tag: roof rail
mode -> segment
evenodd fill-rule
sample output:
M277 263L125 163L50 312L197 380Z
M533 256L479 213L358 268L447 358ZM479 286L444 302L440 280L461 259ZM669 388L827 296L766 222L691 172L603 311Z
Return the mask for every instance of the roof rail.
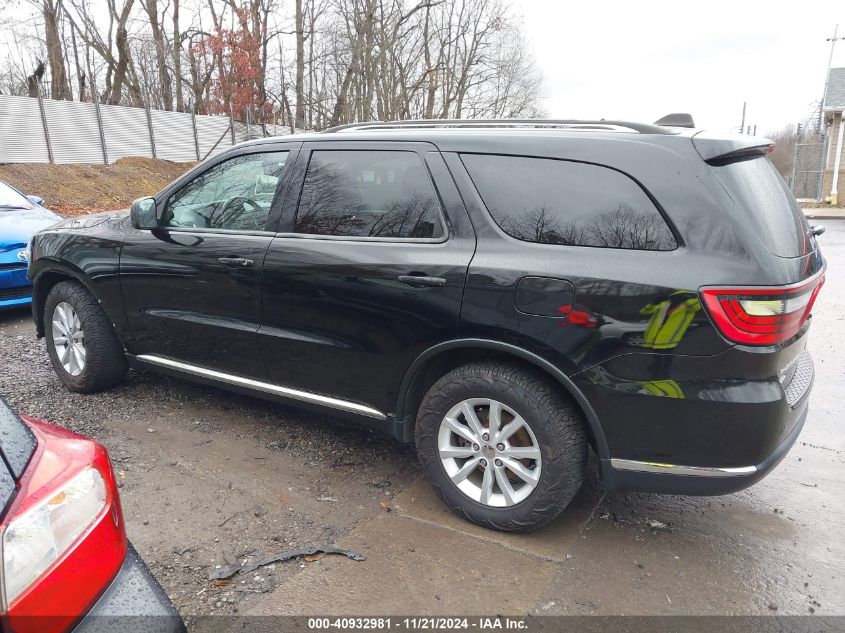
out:
M345 124L326 129L322 133L333 133L366 129L447 128L538 128L584 129L642 133L647 134L674 134L678 133L664 127L649 124L612 120L569 120L547 119L417 119L419 120L375 121Z

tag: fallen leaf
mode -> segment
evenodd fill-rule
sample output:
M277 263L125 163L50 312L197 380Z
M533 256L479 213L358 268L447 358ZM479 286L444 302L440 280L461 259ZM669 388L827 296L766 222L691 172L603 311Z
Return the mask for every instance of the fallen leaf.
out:
M326 552L320 552L318 553L304 556L304 560L308 562L313 562L318 561L322 559L326 556Z

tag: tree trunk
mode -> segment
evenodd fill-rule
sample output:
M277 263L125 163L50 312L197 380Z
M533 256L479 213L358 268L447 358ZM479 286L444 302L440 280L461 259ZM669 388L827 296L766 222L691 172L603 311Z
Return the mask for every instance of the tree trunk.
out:
M123 85L126 79L128 64L129 60L128 55L128 34L125 25L119 25L116 34L116 44L118 52L118 62L114 70L112 81L111 92L108 98L108 103L114 105L119 104L122 94Z
M426 102L424 116L425 119L432 119L433 115L437 88L437 69L433 68L432 65L430 46L431 39L429 35L430 23L430 8L427 8L424 26L424 45L425 73L427 74L428 82L426 93Z
M147 0L144 6L149 20L155 45L156 62L163 109L168 111L173 109L173 103L172 84L166 61L167 47L164 38L162 26L159 22L158 15L157 0Z
M71 99L61 38L58 25L58 12L61 0L44 0L42 10L45 26L45 37L48 60L51 72L51 98L59 100Z
M175 84L176 110L181 112L185 111L182 81L181 50L181 43L182 37L179 24L179 0L173 0L173 17L172 52Z
M376 0L368 0L363 18L363 23L356 30L355 38L353 42L351 59L338 92L337 99L329 125L331 127L338 125L347 107L349 90L359 62L364 37L367 30L373 22L376 6Z
M222 15L219 17L214 5L214 0L208 0L208 6L216 32L219 34L223 31ZM217 68L219 78L225 77L225 70L222 46L214 52L214 63ZM225 90L222 95L223 103L223 111L232 116L231 103L231 95Z
M302 7L303 0L295 0L296 55L295 88L296 107L295 105L295 119L294 124L297 129L305 129L305 112L304 79L305 53L304 49L305 39L304 23Z
M76 29L71 25L71 38L77 75L79 98L80 101L85 101L86 79L85 71L81 68L79 58L79 50L77 46L76 33ZM92 93L90 96L91 103L97 97Z

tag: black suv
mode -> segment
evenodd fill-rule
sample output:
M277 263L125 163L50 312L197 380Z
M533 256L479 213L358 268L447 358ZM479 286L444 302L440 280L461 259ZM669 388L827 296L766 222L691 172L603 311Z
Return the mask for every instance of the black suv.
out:
M761 138L716 136L692 129L609 121L377 122L241 144L196 167L153 198L138 199L129 213L108 213L74 219L36 235L31 244L34 319L59 377L72 391L93 392L122 382L132 365L272 399L291 400L361 419L415 446L436 493L463 517L492 528L515 531L544 525L566 507L582 483L589 444L598 455L604 486L686 494L722 494L743 488L761 479L788 451L803 426L814 369L806 347L810 311L826 269L815 234L766 155L771 143Z

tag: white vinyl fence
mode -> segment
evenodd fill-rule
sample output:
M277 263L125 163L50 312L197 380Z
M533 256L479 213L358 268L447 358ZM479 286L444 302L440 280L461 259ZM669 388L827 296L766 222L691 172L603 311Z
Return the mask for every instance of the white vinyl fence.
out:
M213 116L88 103L0 95L0 163L92 163L109 164L128 156L150 157L180 162L202 160L247 139L289 134L289 128L276 125L257 125L234 121L224 116Z

